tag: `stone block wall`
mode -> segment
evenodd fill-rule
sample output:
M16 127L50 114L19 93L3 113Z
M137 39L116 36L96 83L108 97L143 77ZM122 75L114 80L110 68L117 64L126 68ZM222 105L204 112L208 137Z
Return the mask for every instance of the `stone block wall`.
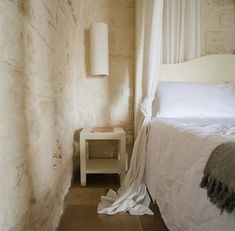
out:
M202 55L208 54L223 53L228 53L235 54L235 0L204 0L204 6L202 14Z

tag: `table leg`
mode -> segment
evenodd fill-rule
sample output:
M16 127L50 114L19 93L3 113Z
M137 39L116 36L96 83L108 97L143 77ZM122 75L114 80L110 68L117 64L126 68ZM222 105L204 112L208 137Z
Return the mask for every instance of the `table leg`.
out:
M86 186L86 170L85 172L86 168L86 153L85 146L86 146L85 142L85 138L82 136L80 136L80 172L81 186Z
M125 176L126 160L126 153L125 151L126 147L126 143L125 136L123 136L120 141L120 163L121 167L120 172L121 170L120 175L120 183L122 184L124 180Z

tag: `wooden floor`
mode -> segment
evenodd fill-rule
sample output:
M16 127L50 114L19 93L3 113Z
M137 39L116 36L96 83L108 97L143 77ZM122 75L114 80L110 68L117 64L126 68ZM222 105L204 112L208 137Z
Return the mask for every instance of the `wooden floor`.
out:
M96 213L97 205L99 201L101 195L105 195L105 194L110 187L116 189L119 187L118 182L118 176L114 175L89 175L87 187L81 187L79 181L75 181L70 189L65 201L65 210L63 215L61 219L60 225L58 231L126 231L168 231L161 217L158 209L156 205L151 204L151 208L154 212L154 216L147 215L141 216L132 216L127 213L122 213L115 215L110 216L106 215L99 215Z

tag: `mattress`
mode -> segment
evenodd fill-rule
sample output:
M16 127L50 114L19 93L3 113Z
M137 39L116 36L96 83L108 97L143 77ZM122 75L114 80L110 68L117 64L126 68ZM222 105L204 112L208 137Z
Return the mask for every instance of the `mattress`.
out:
M206 190L199 187L205 165L213 149L220 144L227 141L235 141L235 119L173 119L160 118L150 123L150 131L147 145L146 168L145 178L148 189L153 200L157 202L162 216L167 226L170 231L235 231L235 213L230 214L224 213L221 215L219 210L207 200Z

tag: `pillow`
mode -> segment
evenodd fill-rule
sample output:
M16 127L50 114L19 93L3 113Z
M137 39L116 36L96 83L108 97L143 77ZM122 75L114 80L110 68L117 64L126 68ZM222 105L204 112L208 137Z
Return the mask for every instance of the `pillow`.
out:
M157 117L197 117L204 118L202 117L215 118L235 118L235 88L234 84L205 84L197 83L175 82L159 82L155 99L155 112L157 109Z

